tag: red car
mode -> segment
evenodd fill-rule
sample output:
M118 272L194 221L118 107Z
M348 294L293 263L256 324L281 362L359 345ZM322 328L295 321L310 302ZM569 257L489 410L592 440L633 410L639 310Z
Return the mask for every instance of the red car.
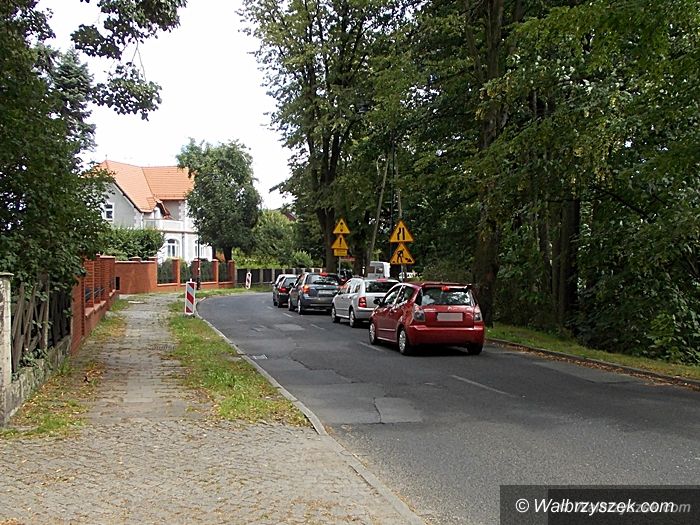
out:
M370 317L369 340L371 344L376 344L380 340L398 344L401 354L408 354L420 344L465 346L469 354L478 354L482 351L485 335L485 329L481 312L469 285L452 283L424 282L422 283L400 283L391 288L383 299L378 300L378 305Z

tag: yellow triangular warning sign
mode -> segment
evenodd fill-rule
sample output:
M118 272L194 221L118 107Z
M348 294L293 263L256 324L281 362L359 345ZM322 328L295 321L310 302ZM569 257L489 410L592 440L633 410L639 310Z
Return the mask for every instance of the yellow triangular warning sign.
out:
M343 236L344 235L338 235L335 241L332 245L332 249L337 250L347 250L348 246Z
M399 265L411 265L415 263L415 261L405 244L399 243L390 260L390 264Z
M390 243L394 243L413 242L414 239L404 222L400 220L394 230L390 238Z
M347 234L351 233L345 222L343 218L341 218L337 222L333 231L333 234L339 235L340 234Z

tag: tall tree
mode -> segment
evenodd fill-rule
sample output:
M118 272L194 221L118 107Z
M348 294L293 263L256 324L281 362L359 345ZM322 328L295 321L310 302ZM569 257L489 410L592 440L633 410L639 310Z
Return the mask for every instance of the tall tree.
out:
M293 175L284 188L297 198L297 206L314 211L323 232L326 268L336 269L336 261L331 246L334 240L333 230L337 217L334 186L341 169L341 163L353 131L371 97L370 72L367 59L372 54L375 41L387 32L394 20L396 5L385 0L322 0L314 2L298 0L282 3L272 0L244 0L244 16L251 26L251 32L261 40L258 59L267 72L267 81L278 105L273 121L284 134L287 145L295 151Z
M49 273L54 283L71 286L84 256L93 256L100 248L100 235L105 226L100 216L106 178L96 175L82 176L83 168L79 153L92 145L92 127L87 121L86 103L90 100L108 105L123 113L137 113L146 116L158 103L158 86L145 80L137 67L122 60L125 49L178 24L177 9L185 4L180 0L135 3L127 0L99 2L103 26L81 26L73 35L75 49L91 56L112 58L112 72L106 82L93 87L87 70L72 52L62 58L45 45L53 35L48 14L38 9L36 0L14 0L0 3L0 207L0 270L13 272L19 279L31 282L41 272Z
M529 231L544 264L552 269L551 289L558 324L570 327L597 346L698 363L700 294L697 285L699 251L698 236L698 158L697 100L700 95L700 76L697 69L700 18L697 1L680 1L661 4L646 0L614 2L597 1L553 10L545 18L527 21L514 35L510 68L504 77L490 86L490 95L510 106L513 115L499 142L489 149L489 163L511 166L510 176L502 180L498 190L511 202L519 188L521 217L534 217ZM582 307L574 317L565 309L571 289ZM668 297L662 312L655 307L660 296Z
M49 69L49 76L61 104L59 115L66 122L68 129L68 139L76 144L76 152L86 151L94 148L94 141L95 125L88 121L91 113L88 108L88 104L91 98L93 80L86 65L81 63L77 51L72 48L63 54L59 54L58 66Z
M192 138L177 157L179 166L188 169L190 176L194 178L194 187L187 198L187 204L198 232L203 241L213 246L215 258L217 247L222 250L227 261L232 257L231 250L237 247L248 253L254 246L253 230L260 216L261 198L254 186L254 179L252 169L252 159L242 144L237 141L216 145L205 143L196 143Z
M266 260L276 260L278 263L287 264L296 248L294 236L294 224L283 214L277 210L263 210L259 220L254 229L254 255Z
M104 226L98 209L104 192L103 178L98 177L79 177L80 161L77 156L84 144L72 133L85 116L76 116L77 120L70 121L64 117L63 83L50 79L52 69L51 54L42 46L33 46L31 42L48 34L46 20L40 13L33 11L31 2L14 2L0 4L0 46L3 50L3 58L0 62L0 230L0 269L14 273L18 279L31 283L41 272L49 274L56 283L71 284L80 267L81 257L94 255L99 245L99 235ZM85 100L85 85L81 85L73 100Z

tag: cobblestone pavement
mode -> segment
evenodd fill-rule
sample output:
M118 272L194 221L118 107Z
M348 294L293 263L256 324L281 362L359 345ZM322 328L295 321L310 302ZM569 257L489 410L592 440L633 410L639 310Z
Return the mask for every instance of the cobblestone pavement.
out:
M163 358L172 343L164 320L170 296L133 296L131 306L123 312L127 320L126 337L95 348L88 345L82 352L98 352L107 367L96 398L89 411L89 423L80 433L64 439L48 438L0 442L0 524L109 523L341 524L395 524L420 523L419 519L331 438L317 434L313 429L276 425L247 425L218 421L208 417L210 407L179 386L174 377L180 372L179 363Z

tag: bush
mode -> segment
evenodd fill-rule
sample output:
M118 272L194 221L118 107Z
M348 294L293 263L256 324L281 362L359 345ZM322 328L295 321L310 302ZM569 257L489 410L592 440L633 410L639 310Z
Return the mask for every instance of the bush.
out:
M157 275L157 282L160 284L172 283L176 282L176 277L173 271L173 259L167 259L162 263L158 264Z
M302 250L297 250L292 253L288 260L283 262L288 263L284 266L299 268L304 268L315 267L314 262L311 256L306 252Z
M140 257L143 259L156 256L158 252L164 243L164 235L160 232L153 229L144 229L112 228L106 234L104 254L114 256L121 260L126 260L132 257Z

